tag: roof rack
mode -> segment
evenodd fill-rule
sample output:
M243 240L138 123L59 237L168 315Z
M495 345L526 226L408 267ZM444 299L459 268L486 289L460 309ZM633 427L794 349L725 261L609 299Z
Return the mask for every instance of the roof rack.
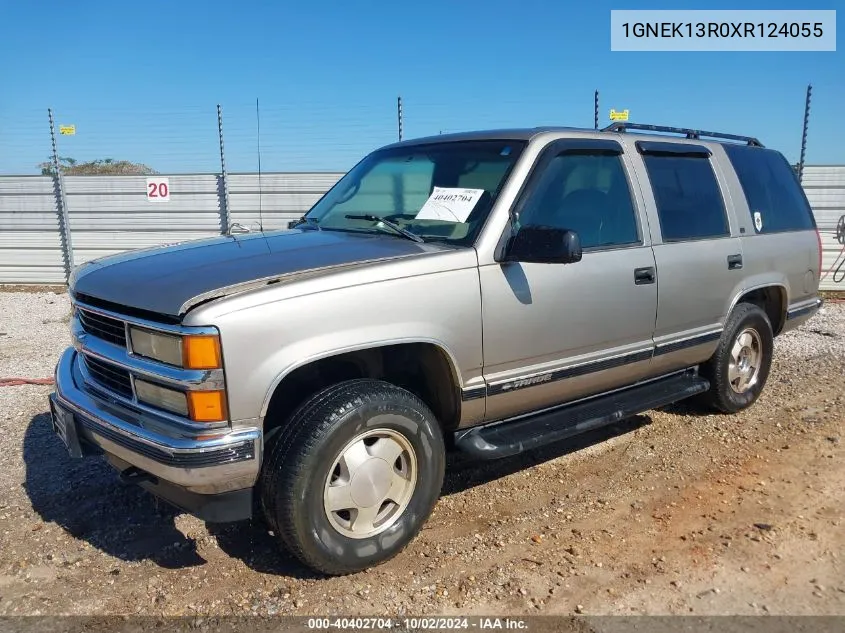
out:
M735 135L731 134L711 132L693 129L623 122L616 122L600 130L608 132L624 132L627 130L637 130L672 133L683 134L689 139L701 139L701 137L705 137L746 142L749 146L764 147L760 141L753 137Z

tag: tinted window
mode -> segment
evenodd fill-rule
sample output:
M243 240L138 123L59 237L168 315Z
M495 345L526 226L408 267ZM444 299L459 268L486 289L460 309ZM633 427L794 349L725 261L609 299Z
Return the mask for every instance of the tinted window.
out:
M430 195L435 164L428 156L422 155L409 160L404 156L386 159L378 163L359 180L357 192L347 200L339 201L332 210L336 217L340 218L342 214L353 213L373 213L378 215L401 214L415 211L421 207Z
M478 162L459 174L457 181L456 186L460 187L484 189L486 191L494 192L498 190L503 180L503 175L510 167L512 160L507 157L498 157L498 159L484 162Z
M759 211L761 224L760 233L804 230L813 229L815 225L811 210L794 172L782 155L772 150L740 145L725 145L725 150L737 174L746 198L752 217Z
M631 244L639 241L635 214L627 181L620 158L615 155L562 154L553 159L544 170L520 216L520 225L542 225L573 230L578 232L583 248Z
M349 218L349 215L371 215L397 222L404 228L426 239L443 240L458 244L470 244L480 230L510 172L525 145L523 141L461 141L414 145L402 145L376 151L367 156L339 181L307 214L326 230L396 234L379 227L373 219ZM450 188L469 188L481 190L473 208L462 220L417 218L435 187Z
M662 155L643 155L654 194L664 241L677 241L725 236L729 234L724 205L709 159L697 157Z

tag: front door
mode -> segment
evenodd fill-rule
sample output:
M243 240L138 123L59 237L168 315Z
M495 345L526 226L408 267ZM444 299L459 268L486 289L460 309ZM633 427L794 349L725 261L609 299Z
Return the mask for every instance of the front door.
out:
M570 264L547 264L516 262L496 263L480 267L483 311L484 374L488 384L487 420L501 419L560 404L634 382L647 374L653 350L653 335L657 305L656 267L647 226L641 221L639 198L633 196L627 161L619 144L610 140L569 140L554 141L541 155L517 204L518 226L541 225L574 230L579 234L583 249L582 261Z

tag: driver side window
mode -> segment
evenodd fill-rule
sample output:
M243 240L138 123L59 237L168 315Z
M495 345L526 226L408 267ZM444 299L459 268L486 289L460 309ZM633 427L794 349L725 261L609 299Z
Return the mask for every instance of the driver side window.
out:
M621 246L635 244L640 242L635 212L628 183L620 157L616 155L567 153L556 156L546 167L519 218L521 225L535 225L572 230L578 233L583 248Z

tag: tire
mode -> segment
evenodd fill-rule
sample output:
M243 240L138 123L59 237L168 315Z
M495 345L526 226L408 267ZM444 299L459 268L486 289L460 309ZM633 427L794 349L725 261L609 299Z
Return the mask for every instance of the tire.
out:
M734 413L749 407L756 401L765 386L770 370L774 346L772 327L768 316L759 306L748 303L739 303L729 316L718 347L713 355L700 369L700 374L711 382L710 390L702 395L704 403L724 413Z
M439 498L445 472L445 447L439 424L427 406L412 393L384 381L357 379L336 384L313 395L291 416L267 455L259 484L262 509L269 523L288 550L310 568L331 576L353 573L383 563L401 552L418 534Z

